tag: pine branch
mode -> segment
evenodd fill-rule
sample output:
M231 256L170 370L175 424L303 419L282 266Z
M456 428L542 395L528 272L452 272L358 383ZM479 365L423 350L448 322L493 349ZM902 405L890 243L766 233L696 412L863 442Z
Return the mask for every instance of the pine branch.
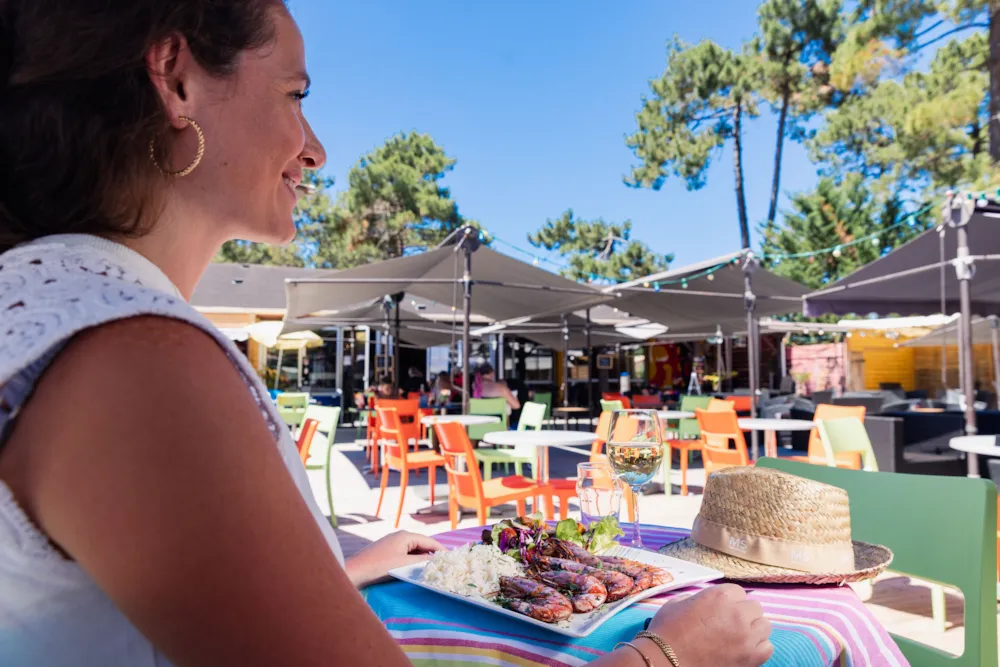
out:
M966 30L976 28L986 29L990 27L988 23L969 23L949 30L926 42L913 47L909 52L911 54L915 53L926 47L931 45L953 34Z

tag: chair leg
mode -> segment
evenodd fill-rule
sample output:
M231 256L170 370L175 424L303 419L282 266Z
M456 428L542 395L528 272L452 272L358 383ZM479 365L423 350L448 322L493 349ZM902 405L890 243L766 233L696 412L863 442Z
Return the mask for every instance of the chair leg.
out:
M514 463L515 469L515 474L518 476L522 476L523 469L522 467L522 463L520 462L516 462Z
M432 465L428 467L428 480L430 488L430 502L433 506L435 502L435 492L436 470L436 466Z
M387 464L383 464L380 494L375 514L377 518L379 515L388 481L389 472Z
M629 519L630 522L635 522L635 499L631 489L627 489L625 493Z
M477 511L477 516L480 526L485 526L487 522L488 516L488 508L484 507L480 507Z
M527 516L527 508L526 499L521 499L516 501L516 505L518 514L518 516Z
M458 516L459 514L459 509L454 494L450 492L449 495L449 517L451 524L451 529L456 530L459 520Z
M690 453L688 451L680 450L680 456L681 486L681 496L688 496L687 481L687 473Z
M565 520L567 517L569 509L569 498L565 496L559 496L559 516L560 520Z
M487 459L482 461L483 467L483 481L485 482L490 480L492 476L492 469L493 463Z
M946 629L946 615L945 592L943 586L932 584L931 589L932 617L939 632L943 633Z
M328 502L328 506L330 510L329 520L333 528L337 528L338 524L334 509L332 497L332 469L331 465L332 449L334 438L332 434L328 439L328 449L326 466L325 470Z
M400 495L400 499L396 517L394 527L398 529L405 499L405 493L408 482L408 469L404 466L401 471Z

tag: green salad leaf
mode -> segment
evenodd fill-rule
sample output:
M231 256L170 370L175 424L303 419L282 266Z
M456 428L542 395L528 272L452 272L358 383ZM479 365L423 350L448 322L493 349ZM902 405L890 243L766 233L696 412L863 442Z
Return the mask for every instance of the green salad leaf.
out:
M624 536L624 532L621 528L617 519L613 516L608 515L598 521L591 523L584 537L586 548L592 553L599 553L612 546L615 542L615 538L619 536Z
M567 518L559 522L556 526L555 538L575 543L581 546L586 546L583 537L580 533L577 521L571 518Z

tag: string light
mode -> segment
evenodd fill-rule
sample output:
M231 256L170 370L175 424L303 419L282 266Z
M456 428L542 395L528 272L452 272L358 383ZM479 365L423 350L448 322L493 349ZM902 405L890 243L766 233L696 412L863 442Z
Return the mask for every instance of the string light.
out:
M714 273L711 273L707 275L707 280L710 281L714 281Z
M653 288L655 292L659 292L660 290L660 284L659 282L655 282Z
M647 281L642 283L644 288L648 288L650 287L650 283Z
M833 249L832 254L833 257L838 258L841 256L841 250L840 246L838 246Z
M874 247L879 247L881 243L880 238L876 236L872 238L871 242Z
M688 283L686 279L685 279L681 281L681 286L683 289L687 289L688 287Z

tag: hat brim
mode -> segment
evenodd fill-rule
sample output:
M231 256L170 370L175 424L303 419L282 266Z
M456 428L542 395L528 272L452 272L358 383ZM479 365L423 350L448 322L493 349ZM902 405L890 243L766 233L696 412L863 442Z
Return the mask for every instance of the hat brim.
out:
M893 559L892 551L883 546L853 540L854 556L854 569L847 572L813 573L762 564L741 559L700 545L689 538L660 547L660 553L721 571L729 580L757 583L820 584L841 584L872 579L886 569Z

